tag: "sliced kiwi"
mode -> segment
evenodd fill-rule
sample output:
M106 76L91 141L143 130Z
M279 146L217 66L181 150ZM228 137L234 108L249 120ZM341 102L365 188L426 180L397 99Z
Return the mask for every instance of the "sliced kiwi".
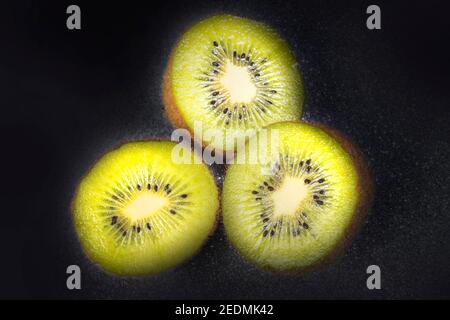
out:
M264 164L235 164L228 167L224 183L222 199L223 220L228 238L243 256L262 268L280 271L298 271L308 269L329 261L339 253L354 235L358 225L367 211L371 196L371 181L367 165L360 153L351 143L336 132L326 128L299 122L284 122L270 125L268 131L277 130L279 139L278 147L271 162Z
M80 183L73 201L73 216L76 230L82 245L88 256L106 270L119 275L139 275L154 274L173 267L190 257L197 252L214 228L218 206L218 192L212 175L204 164L176 164L170 158L175 143L167 141L144 141L125 144L103 156L93 167Z
M304 100L303 85L296 61L287 45L275 31L263 24L248 19L227 15L221 15L208 18L196 24L183 34L172 53L164 76L163 95L168 117L175 126L194 130L196 120L202 124L203 130L216 129L221 133L223 138L219 139L216 133L212 139L204 139L203 143L222 150L234 149L235 145L225 142L251 135L246 129L257 129L275 122L300 119Z

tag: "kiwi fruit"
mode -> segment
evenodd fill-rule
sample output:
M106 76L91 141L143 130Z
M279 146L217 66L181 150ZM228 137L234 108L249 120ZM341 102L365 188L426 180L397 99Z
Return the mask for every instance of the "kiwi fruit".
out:
M246 139L260 128L275 122L300 119L304 101L304 92L302 79L295 59L289 47L273 29L261 23L244 18L228 15L216 15L201 21L190 28L182 35L172 52L163 78L163 97L166 113L173 126L194 131L196 121L200 122L203 130L214 129L216 133L212 139L204 137L202 143L221 150L236 149L235 140L243 137Z
M72 205L74 225L80 241L87 255L105 270L118 275L130 276L155 274L176 266L196 253L214 229L219 205L218 193L213 176L205 165L194 161L190 164L175 163L171 157L175 143L170 141L139 141L124 144L102 156L82 180L77 189ZM197 155L190 149L186 149L194 159Z
M351 240L368 210L372 199L372 181L368 164L358 149L337 131L321 126L299 122L281 122L267 126L267 131L278 130L278 145L270 162L253 164L246 162L242 164L233 164L228 167L224 181L222 200L223 221L227 236L236 249L246 258L261 268L281 272L298 272L315 268L333 260Z

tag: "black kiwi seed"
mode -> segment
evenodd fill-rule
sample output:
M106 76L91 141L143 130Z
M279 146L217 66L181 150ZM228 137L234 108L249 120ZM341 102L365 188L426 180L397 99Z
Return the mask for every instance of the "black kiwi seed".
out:
M311 169L311 166L309 166L306 168L306 172L309 173Z
M306 223L303 223L303 228L308 229L309 227L310 226Z
M150 223L146 223L146 226L148 230L151 230L151 224Z
M307 165L310 165L311 161L311 159L308 159L306 162Z
M299 163L300 167L302 167L304 163L304 161L300 161L300 165Z
M118 198L115 194L114 196L113 194L112 199L117 200L118 200Z
M269 233L269 230L265 230L263 233L263 237L267 237Z
M259 197L258 197L254 199L257 201L259 201L263 199Z
M318 180L319 183L323 183L325 180L326 179L322 178Z
M189 196L187 194L183 194L182 193L181 198L186 198Z
M139 226L138 226L136 230L138 234L139 232L140 234L141 228Z
M172 210L171 208L170 213L174 215L176 214L176 211L173 209Z
M325 193L324 190L320 190L319 193L320 194L324 194Z
M319 199L319 196L315 195L312 197L315 199Z
M147 189L150 190L151 190L151 184L147 184Z
M320 205L323 205L325 203L321 200L316 200L316 203Z
M275 230L271 230L270 235L272 238L275 234Z
M113 216L111 221L111 225L113 225L117 223L118 216L117 218L117 216Z
M263 113L267 114L277 102L272 99L272 95L279 92L271 87L269 82L264 77L264 67L259 68L258 64L268 62L267 57L255 59L252 54L245 50L229 50L228 55L224 47L225 44L219 40L209 42L215 47L210 48L213 55L212 60L208 62L209 68L204 71L204 76L201 77L204 86L210 88L208 93L210 98L206 105L212 110L216 110L216 116L221 119L216 120L226 127L230 127L234 121L240 124L244 121L252 122L257 121L258 113L262 114ZM230 57L232 63L240 66L244 65L251 74L253 80L266 86L265 90L261 93L262 95L261 99L256 99L252 103L256 109L257 113L246 113L244 105L237 106L232 113L228 113L233 109L233 104L228 96L224 96L222 90L213 82L217 82L217 78L222 71L221 69L224 65L223 55ZM222 114L217 110L222 110Z
M155 184L154 189L156 191L158 191L158 185Z
M254 191L256 190L252 191L252 194L258 194L258 191Z
M138 183L137 188L140 192L141 188L141 187Z
M126 231L123 231L122 236L125 237L127 233Z
M304 181L305 184L309 184L311 181L312 180L306 179Z

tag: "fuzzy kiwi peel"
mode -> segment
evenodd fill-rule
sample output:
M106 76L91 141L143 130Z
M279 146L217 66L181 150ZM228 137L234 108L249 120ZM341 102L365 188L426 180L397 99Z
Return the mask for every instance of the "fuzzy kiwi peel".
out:
M177 164L170 159L175 142L154 140L126 143L102 156L81 181L76 191L72 204L73 219L76 231L82 246L88 257L103 269L116 275L127 276L152 275L173 268L196 254L216 227L219 204L218 192L213 175L205 164ZM193 158L198 156L192 150L188 150Z
M300 122L283 122L269 125L266 130L279 130L279 154L269 165L269 174L263 175L261 168L266 165L252 164L233 164L228 167L223 185L222 202L223 221L228 239L242 256L261 268L282 273L298 273L317 269L331 263L341 254L354 237L370 207L373 196L373 182L367 161L358 148L339 132L322 125L317 125Z
M220 15L207 18L194 25L183 34L172 51L163 79L163 88L162 93L167 117L174 126L194 131L195 121L201 122L204 131L210 129L218 130L224 139L201 140L203 145L211 145L217 149L230 150L236 146L226 143L230 139L248 136L248 129L258 129L275 122L300 119L304 100L303 84L296 60L288 46L273 29L261 23L244 18L227 15Z

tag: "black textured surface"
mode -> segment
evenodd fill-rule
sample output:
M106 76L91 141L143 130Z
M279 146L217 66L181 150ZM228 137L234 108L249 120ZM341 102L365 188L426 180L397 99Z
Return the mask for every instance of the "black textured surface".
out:
M449 87L450 51L448 45L449 23L443 1L418 4L404 1L393 4L377 1L382 9L382 30L368 31L365 26L367 1L337 4L331 1L256 1L154 2L117 4L78 2L82 9L82 31L68 31L65 27L67 1L22 1L2 6L0 68L0 133L3 138L1 165L3 182L0 186L1 219L0 226L0 249L2 256L0 267L0 298L143 298L158 299L181 298L374 298L450 298L450 170ZM205 16L222 12L237 14L265 22L279 30L295 52L303 74L308 97L305 109L305 119L323 122L345 133L363 150L370 160L375 175L377 192L373 209L356 240L336 263L325 270L300 276L282 276L260 271L244 262L228 245L221 226L198 256L178 268L155 277L121 279L106 274L88 261L79 247L70 219L70 201L79 180L100 155L122 141L136 138L169 136L172 130L164 118L160 93L161 79L168 55L177 38L186 27ZM82 267L82 291L67 291L65 268L71 263ZM366 287L366 266L378 264L382 270L382 290L369 291Z

